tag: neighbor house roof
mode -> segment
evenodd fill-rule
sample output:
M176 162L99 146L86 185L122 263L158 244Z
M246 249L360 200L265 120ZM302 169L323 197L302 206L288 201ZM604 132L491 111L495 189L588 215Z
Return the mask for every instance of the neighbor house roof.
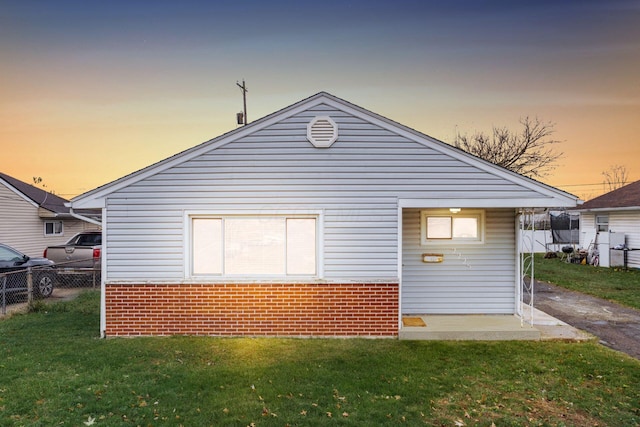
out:
M20 193L26 198L39 207L46 209L54 213L63 214L69 214L69 208L64 205L69 201L68 200L24 182L0 172L0 180L3 181L15 191L17 190Z
M626 209L640 209L640 180L627 185L590 200L581 205L577 210L581 211L600 210L608 210L617 209L621 210Z
M35 207L45 209L45 211L40 211L40 217L45 218L53 217L60 218L73 218L74 216L66 205L69 201L52 193L36 187L10 176L0 172L0 183L4 183L8 188L19 195ZM101 211L97 209L84 209L75 212L85 217L85 220L89 220L99 221L101 217Z

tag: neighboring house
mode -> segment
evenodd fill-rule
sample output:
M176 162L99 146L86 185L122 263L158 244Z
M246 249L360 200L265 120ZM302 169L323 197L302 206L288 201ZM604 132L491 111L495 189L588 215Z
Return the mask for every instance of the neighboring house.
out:
M63 205L69 201L53 194L2 173L0 173L0 242L9 245L30 256L42 256L44 250L47 246L66 242L70 237L81 231L99 229L98 225L81 220L71 215L69 208Z
M607 267L612 266L624 266L624 251L609 250L621 244L625 244L627 249L627 266L633 268L640 268L640 181L636 181L586 202L576 209L580 214L580 244L584 249L594 245L598 248L599 256L599 265Z
M103 256L101 332L105 336L157 334L343 336L398 336L401 315L432 313L466 314L475 313L515 315L520 311L519 210L540 207L576 207L576 197L494 165L416 131L324 92L72 199L73 208L101 208L103 212Z

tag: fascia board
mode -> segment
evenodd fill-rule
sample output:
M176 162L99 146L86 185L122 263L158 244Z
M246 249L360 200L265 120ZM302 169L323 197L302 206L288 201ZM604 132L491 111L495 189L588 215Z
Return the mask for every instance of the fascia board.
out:
M628 207L607 207L597 208L577 209L573 210L573 211L581 213L596 212L608 212L631 211L636 211L640 210L640 206L630 206Z
M70 205L74 208L105 208L104 200L100 201L110 194L137 182L193 159L202 154L218 148L244 137L309 108L322 103L322 94L319 94L256 121L246 126L234 130L181 152L105 185L73 198Z
M487 161L472 155L443 142L392 120L346 102L332 96L328 94L330 101L324 102L336 108L341 109L353 115L420 144L427 146L437 151L485 171L517 184L548 197L559 198L557 204L569 203L565 206L577 206L577 197L563 191L497 166Z
M553 208L572 207L576 204L569 203L563 204L559 204L559 200L554 198L528 198L506 199L481 199L453 198L449 199L445 198L440 198L436 199L398 199L398 206L402 208Z
M244 127L234 130L163 160L96 189L83 194L72 199L71 203L74 208L97 208L104 207L104 201L97 200L134 183L190 160L204 153L218 148L289 117L320 104L326 104L332 107L346 112L420 144L428 147L492 174L554 199L552 205L560 207L574 207L577 203L577 198L562 191L504 169L420 132L414 130L394 121L324 92L321 92L304 100L278 111Z

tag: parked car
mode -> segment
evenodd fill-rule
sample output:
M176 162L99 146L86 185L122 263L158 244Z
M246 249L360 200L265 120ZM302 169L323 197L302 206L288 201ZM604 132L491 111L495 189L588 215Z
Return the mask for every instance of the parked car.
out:
M11 247L4 244L0 244L0 290L5 289L9 292L26 292L28 288L27 275L28 277L28 268L32 266L32 280L34 296L45 298L51 296L56 278L56 271L54 267L54 263L49 259L37 257L30 257Z
M72 237L67 243L60 245L50 246L45 249L43 256L51 260L60 268L84 268L99 269L101 265L101 250L102 236L100 231L88 231L79 233Z
M55 263L58 274L61 278L64 278L63 282L67 282L72 278L83 280L92 279L93 282L99 281L101 266L101 251L102 235L101 231L86 231L77 234L64 244L47 247L44 251L43 256Z

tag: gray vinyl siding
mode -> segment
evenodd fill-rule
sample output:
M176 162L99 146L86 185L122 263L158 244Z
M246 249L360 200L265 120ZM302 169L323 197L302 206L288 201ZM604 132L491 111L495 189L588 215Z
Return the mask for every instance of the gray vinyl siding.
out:
M0 242L11 246L31 257L41 257L45 248L50 245L54 245L64 243L77 233L86 229L95 229L96 227L83 221L63 219L63 234L58 236L44 236L44 221L55 221L55 218L43 219L38 216L38 207L28 201L5 186L0 184Z
M515 214L513 209L485 210L485 243L460 245L444 244L430 244L424 247L420 243L420 209L404 209L403 214L403 239L402 310L403 314L505 313L511 314L515 312ZM434 253L444 255L444 261L440 263L422 263L422 253Z
M397 261L397 207L399 198L460 198L483 199L537 198L538 193L475 167L362 119L323 104L292 116L136 182L112 193L107 198L107 281L143 280L182 281L189 261L184 259L185 232L184 215L186 211L205 211L214 214L224 210L257 213L268 209L290 214L300 210L321 210L324 215L322 250L324 277L329 280L398 280ZM306 125L316 115L328 115L339 125L339 138L330 148L315 148L306 139ZM509 261L513 264L513 252Z

